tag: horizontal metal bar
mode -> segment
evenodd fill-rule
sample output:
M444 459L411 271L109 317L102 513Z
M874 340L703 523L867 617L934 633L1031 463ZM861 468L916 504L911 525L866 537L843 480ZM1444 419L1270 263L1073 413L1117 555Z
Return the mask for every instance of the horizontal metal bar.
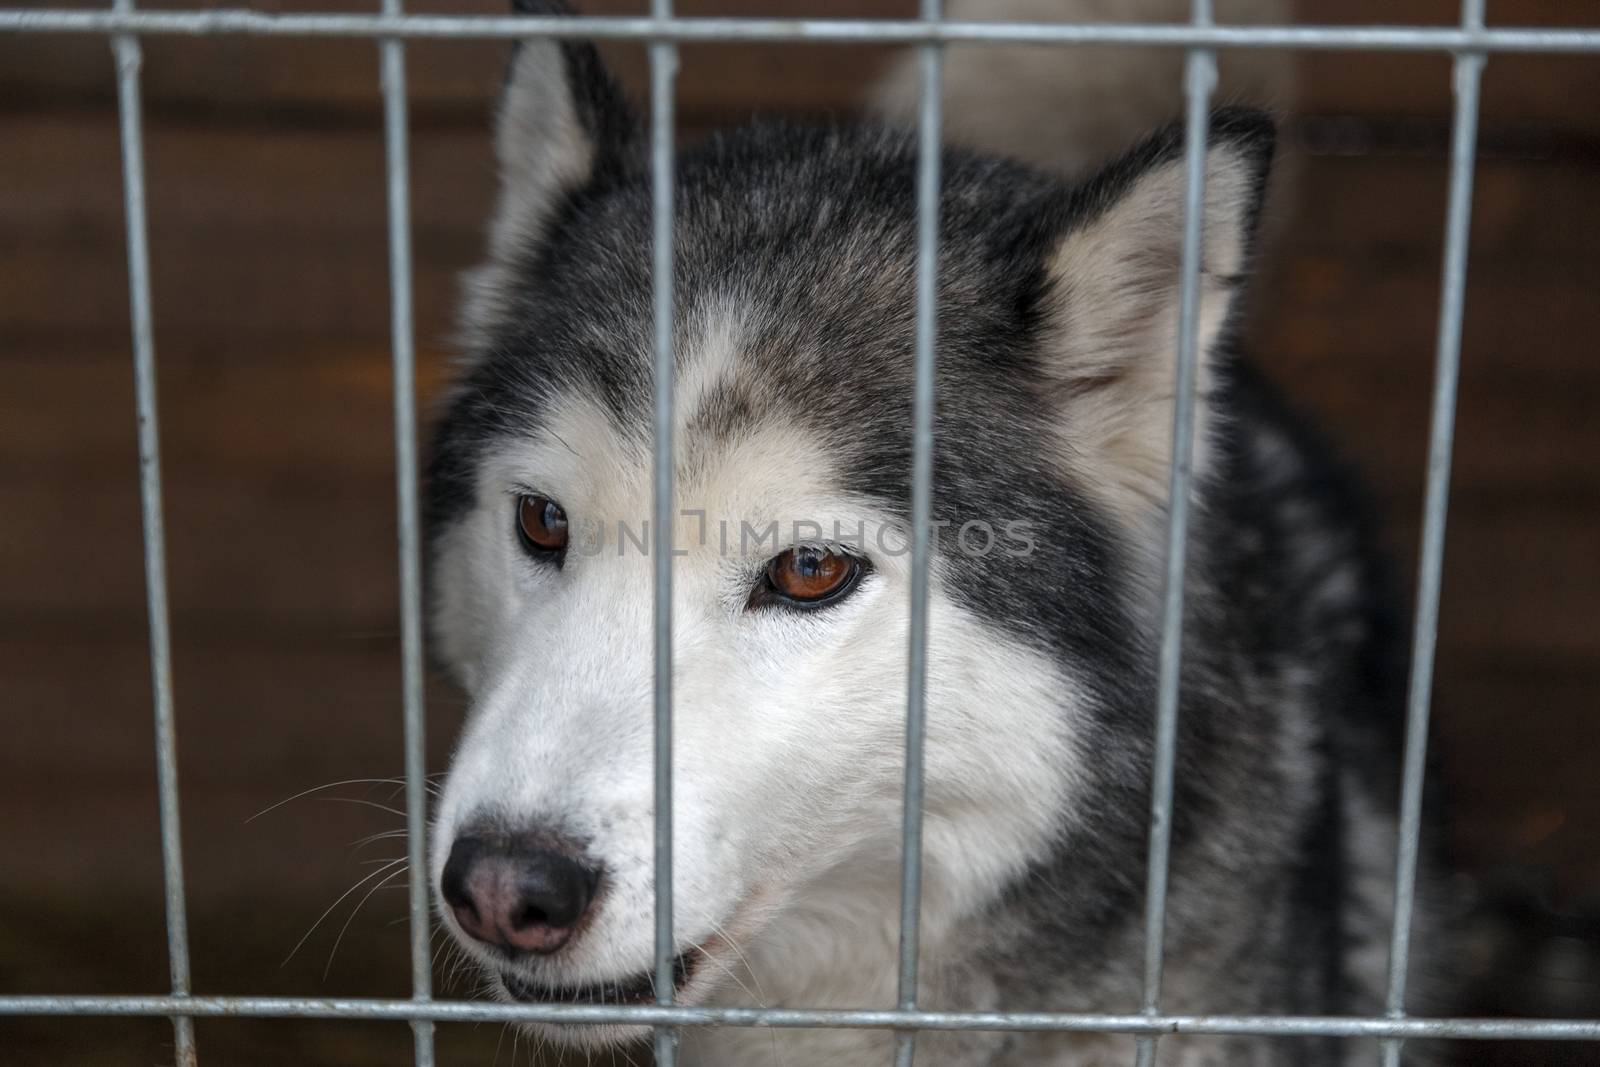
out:
M339 998L119 996L0 996L0 1016L162 1016L180 1013L198 1017L296 1018L454 1022L509 1022L898 1030L1059 1031L1137 1034L1510 1040L1600 1041L1600 1020L1334 1017L1294 1016L1034 1013L589 1005Z
M15 9L0 12L0 33L319 36L479 39L545 37L701 42L777 42L831 44L880 44L1098 45L1220 49L1255 48L1362 51L1600 53L1600 29L1331 26L1196 26L1180 24L1094 24L836 19L467 16L328 14L277 15L245 10L146 12L70 11Z

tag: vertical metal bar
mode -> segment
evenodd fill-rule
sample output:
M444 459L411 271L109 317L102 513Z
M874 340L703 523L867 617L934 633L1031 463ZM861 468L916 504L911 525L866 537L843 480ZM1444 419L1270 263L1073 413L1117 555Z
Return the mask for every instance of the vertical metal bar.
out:
M165 554L165 545L145 188L140 77L143 50L133 35L119 35L112 40L117 74L138 433L145 570L155 728L157 780L171 989L175 997L190 995L191 980L182 853ZM176 1060L179 1067L194 1067L197 1061L192 1018L173 1017ZM115 0L116 13L132 13L134 0Z
M657 1004L670 1005L674 998L676 974L673 902L672 773L672 681L673 651L671 625L675 463L673 449L674 417L674 258L675 80L678 63L677 45L653 40L649 49L651 80L651 149L653 216L654 376L655 395L653 528L654 537L655 909L655 991ZM678 1033L674 1027L657 1027L654 1032L655 1064L670 1067L675 1062ZM652 0L651 15L664 20L672 15L672 0Z
M924 786L925 688L927 664L930 534L933 464L937 322L937 286L941 177L942 74L943 45L931 44L919 47L921 72L917 190L917 240L911 507L912 542L903 823L898 1006L904 1011L916 1008L918 980ZM917 1032L907 1029L897 1034L897 1067L913 1067ZM935 23L942 18L941 0L922 0L921 20Z
M410 230L407 96L404 43L390 37L380 42L380 77L384 108L391 299L392 364L396 462L404 749L411 965L414 1001L431 999L430 921L426 842L425 744L422 647L420 555L411 236ZM434 1023L418 1019L412 1022L416 1067L432 1067L434 1060ZM401 15L401 0L383 0L384 15Z
M1203 236L1205 175L1210 99L1216 83L1215 53L1208 49L1189 50L1186 65L1185 183L1176 382L1169 481L1169 520L1165 568L1154 760L1152 770L1151 826L1147 865L1143 1011L1148 1017L1158 1014L1161 995L1182 656L1182 638L1188 529L1191 490L1197 368L1199 276ZM1158 1038L1148 1035L1137 1040L1137 1067L1154 1067ZM1207 27L1212 23L1211 0L1193 0L1192 24Z
M1455 102L1434 389L1410 671L1396 875L1395 913L1390 950L1386 1010L1390 1018L1403 1018L1414 910L1426 758L1461 349L1481 75L1486 57L1480 51L1457 54L1453 68ZM1486 0L1462 0L1461 24L1466 29L1483 29ZM1383 1043L1384 1067L1399 1067L1403 1041L1391 1038Z

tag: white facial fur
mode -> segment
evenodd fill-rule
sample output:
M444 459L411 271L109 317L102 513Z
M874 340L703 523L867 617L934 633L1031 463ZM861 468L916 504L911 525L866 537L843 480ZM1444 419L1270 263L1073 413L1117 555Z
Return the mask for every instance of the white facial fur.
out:
M707 513L678 522L673 574L675 927L680 951L699 946L708 955L680 997L701 1002L740 962L740 951L785 960L753 976L772 1000L829 998L826 973L867 928L892 947L899 865L910 559L893 535L864 549L873 567L856 592L834 606L811 612L745 605L767 559L788 545L793 521L814 522L826 531L880 530L891 516L842 484L824 443L795 425L768 424L725 443L693 440L687 417L712 380L737 371L737 331L724 323L708 327L681 378L677 506ZM651 967L653 939L652 559L632 541L618 542L619 521L636 537L651 511L649 444L622 436L598 404L571 394L553 405L531 437L491 449L478 469L476 505L444 533L435 549L434 615L440 650L468 685L473 706L438 807L432 855L435 882L459 828L485 809L515 823L551 827L581 840L606 871L595 920L563 951L524 966L545 985L635 977ZM983 905L1059 832L1074 791L1073 691L1052 660L996 632L956 602L936 564L933 576L927 697L925 939L934 953L942 931ZM562 569L529 558L513 531L515 494L531 490L560 502L575 529ZM759 530L775 520L784 534L740 556L740 522ZM576 548L589 523L604 527L603 548L593 555ZM862 964L887 982L895 964L887 949ZM561 1032L568 1041L592 1041L603 1035ZM730 522L725 553L717 520Z

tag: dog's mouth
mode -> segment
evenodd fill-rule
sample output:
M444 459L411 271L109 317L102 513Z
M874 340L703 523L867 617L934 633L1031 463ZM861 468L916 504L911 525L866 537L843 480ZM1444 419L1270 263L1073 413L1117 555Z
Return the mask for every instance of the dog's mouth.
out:
M548 986L504 971L497 972L498 981L506 994L514 1000L527 1003L551 1003L625 1006L649 1003L655 1000L654 970L620 978L581 985ZM686 954L680 954L673 960L674 992L682 991L692 976L695 961Z

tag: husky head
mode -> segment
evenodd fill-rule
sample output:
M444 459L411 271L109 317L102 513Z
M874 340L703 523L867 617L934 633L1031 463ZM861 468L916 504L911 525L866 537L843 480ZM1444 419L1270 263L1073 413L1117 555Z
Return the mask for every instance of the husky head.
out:
M910 622L909 511L916 211L914 136L877 127L759 125L714 138L678 159L675 222L675 554L672 572L673 884L679 1001L703 1002L734 969L740 950L782 952L790 996L815 1003L836 942L892 945L896 925ZM468 281L468 360L442 419L430 468L431 619L435 650L470 697L471 710L438 807L431 860L443 921L502 994L518 999L620 1003L651 997L654 913L651 192L641 127L588 44L534 42L518 49L496 127L503 182L486 264ZM1177 309L1183 178L1179 131L1169 129L1080 186L1000 160L947 152L941 205L933 559L926 682L925 935L930 944L991 904L1027 870L1090 822L1142 836L1152 543L1164 506ZM1244 267L1271 142L1271 124L1255 113L1220 112L1210 129L1200 322L1205 356L1219 346ZM561 1031L565 1040L598 1043L634 1036L624 1028Z

